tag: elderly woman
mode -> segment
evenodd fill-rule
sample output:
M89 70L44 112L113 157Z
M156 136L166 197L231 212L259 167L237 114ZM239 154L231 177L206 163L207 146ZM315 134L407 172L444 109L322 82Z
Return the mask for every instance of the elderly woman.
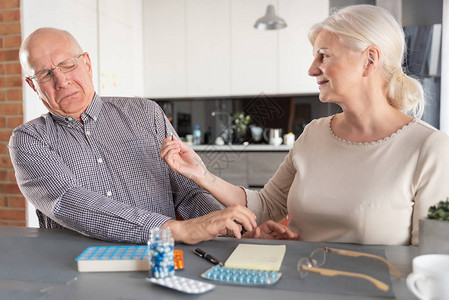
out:
M308 75L316 77L320 92L319 101L336 103L342 108L342 113L312 121L305 129L277 171L260 192L244 189L226 182L207 171L198 156L178 140L165 139L160 154L173 170L191 179L210 192L226 206L237 204L249 207L261 222L271 219L278 221L290 215L289 227L307 241L325 241L370 244L418 245L419 219L426 217L428 207L449 196L449 136L420 120L424 108L423 89L418 81L404 74L402 67L404 52L404 35L401 27L387 11L379 7L367 5L358 5L344 8L312 27L309 37L313 47L313 60Z

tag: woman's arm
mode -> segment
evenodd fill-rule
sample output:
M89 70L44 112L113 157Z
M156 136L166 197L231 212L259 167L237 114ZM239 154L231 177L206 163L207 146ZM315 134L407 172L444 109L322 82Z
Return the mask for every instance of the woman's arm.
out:
M160 154L164 161L168 164L171 169L196 183L202 188L208 191L219 201L226 206L239 205L246 206L246 195L243 189L228 182L220 178L209 172L199 156L189 147L175 137L168 137L163 140L162 146L160 150Z

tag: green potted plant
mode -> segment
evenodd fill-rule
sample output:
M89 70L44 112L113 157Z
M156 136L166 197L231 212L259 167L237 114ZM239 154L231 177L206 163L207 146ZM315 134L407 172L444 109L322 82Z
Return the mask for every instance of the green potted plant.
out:
M420 254L429 254L434 253L445 254L449 254L449 196L445 201L441 201L429 208L427 218L420 220L419 249Z
M241 144L246 140L247 136L248 128L250 121L251 123L251 119L250 115L245 115L245 113L243 112L237 112L232 115L234 132L235 134L234 143L239 144Z

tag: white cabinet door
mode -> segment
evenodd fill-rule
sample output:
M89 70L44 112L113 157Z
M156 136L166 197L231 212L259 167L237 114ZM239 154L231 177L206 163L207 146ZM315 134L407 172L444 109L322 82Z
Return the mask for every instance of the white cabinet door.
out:
M268 94L277 93L278 89L278 60L277 31L261 31L257 30L253 27L256 20L264 15L267 6L272 1L256 0L231 0L231 93L234 95L257 95L263 92Z
M329 0L302 1L294 0L279 0L279 16L285 19L288 25L285 29L279 30L279 93L283 94L306 93L319 93L315 78L308 76L308 70L312 61L312 46L309 41L308 37L308 33L312 25L322 21L329 15Z
M143 1L143 27L144 43L144 63L145 95L149 97L185 97L186 93L186 55L185 10L186 0L153 0L151 1Z
M211 1L209 0L188 0L186 4L186 76L187 96L217 96L230 95L230 0Z
M121 0L100 0L98 3L99 17L98 21L99 27L99 64L100 70L99 74L100 86L98 90L99 94L103 96L109 95L114 96L143 96L143 47L142 24L142 0L123 1Z

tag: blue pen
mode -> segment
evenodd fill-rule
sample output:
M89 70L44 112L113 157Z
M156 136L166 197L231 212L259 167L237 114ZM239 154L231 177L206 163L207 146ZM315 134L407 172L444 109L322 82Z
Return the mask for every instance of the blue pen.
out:
M170 135L172 141L173 139L173 133L168 134Z

